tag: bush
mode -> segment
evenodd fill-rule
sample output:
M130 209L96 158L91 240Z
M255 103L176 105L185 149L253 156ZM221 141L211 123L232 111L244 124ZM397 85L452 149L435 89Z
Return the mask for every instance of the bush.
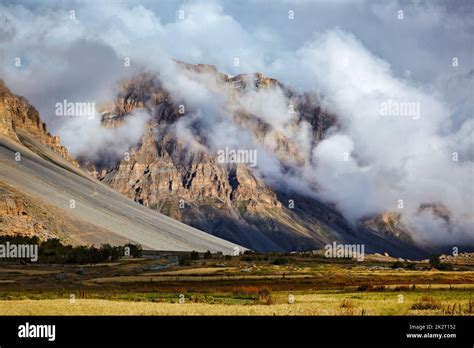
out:
M439 269L440 265L441 265L440 256L438 255L432 255L432 256L429 261L429 263L432 268Z
M269 288L263 287L258 293L258 301L263 304L267 305L271 305L273 303L271 295L271 291Z
M358 286L357 291L373 291L374 287L373 285L367 284L360 284L362 285Z
M404 266L403 262L399 261L397 261L393 263L392 268L395 269L400 268L404 268Z
M142 251L142 246L137 244L137 245L129 243L124 246L125 247L123 248L128 247L130 252L130 256L131 256L134 258L140 258L142 255L143 249Z
M273 260L272 264L275 265L284 265L289 263L289 260L286 258L282 257L278 257L274 260Z
M411 262L407 262L395 261L392 266L393 269L404 268L404 269L415 270L416 268L416 263Z
M436 269L439 270L445 271L449 271L453 269L453 267L451 264L447 263L442 263L440 260L440 256L438 255L433 255L430 259L429 263L431 267Z
M191 264L191 260L189 256L185 254L180 256L179 257L179 265L182 266L187 266Z
M198 260L199 258L199 254L198 252L193 250L190 254L190 259L193 260Z
M434 310L439 309L441 308L441 304L437 301L431 297L427 296L423 296L423 297L412 305L411 309L416 310Z
M446 263L441 263L440 268L439 266L438 270L445 271L452 271L453 269L453 268L452 264Z

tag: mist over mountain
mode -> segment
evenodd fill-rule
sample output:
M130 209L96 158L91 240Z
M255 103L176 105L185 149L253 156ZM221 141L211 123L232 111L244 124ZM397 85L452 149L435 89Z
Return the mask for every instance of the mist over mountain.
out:
M26 96L39 110L44 121L75 157L99 179L136 201L220 237L261 250L300 250L317 248L333 240L372 242L373 251L387 246L399 253L406 243L430 250L434 247L474 246L473 113L474 59L472 48L462 44L474 40L473 5L461 0L455 9L439 2L420 2L415 4L366 2L349 6L363 15L361 19L334 5L281 2L269 11L278 14L276 24L260 23L251 15L245 17L240 6L213 1L184 3L175 7L128 3L106 6L78 3L56 8L33 2L22 5L6 4L1 7L0 55L4 61L1 77L14 92ZM94 103L97 117L57 117L54 106L63 100ZM257 164L219 163L216 154L224 149L257 151ZM315 18L316 28L305 21L305 9L312 6L312 14L324 8L330 15ZM380 34L369 34L368 20L379 25ZM302 18L299 26L291 20L289 11ZM187 208L179 207L182 199Z

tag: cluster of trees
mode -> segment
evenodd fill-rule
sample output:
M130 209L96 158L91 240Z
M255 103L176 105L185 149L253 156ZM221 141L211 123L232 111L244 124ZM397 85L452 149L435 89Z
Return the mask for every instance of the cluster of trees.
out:
M446 263L441 262L440 257L440 255L434 255L430 258L429 262L430 266L436 269L443 271L449 271L453 270L453 268L452 264Z
M402 268L410 270L416 270L416 263L410 262L395 261L391 268L395 269Z
M203 259L207 260L210 259L218 259L230 260L234 257L230 255L224 255L221 253L217 253L213 254L209 251L202 254L196 251L192 251L188 253L183 253L178 257L180 266L187 266L192 264L192 261ZM278 254L261 254L246 250L240 258L241 261L249 262L258 261L268 261L273 258L271 261L271 264L276 265L285 265L290 263L290 259L286 257L281 256ZM272 257L276 255L275 259Z
M191 265L191 261L198 260L200 257L198 252L193 250L191 253L187 254L183 254L179 256L179 265L182 266L186 266ZM209 251L204 255L204 258L210 258L209 255L211 255Z
M49 239L41 242L38 237L8 236L0 236L0 244L5 244L7 241L11 244L21 244L38 245L38 263L45 263L70 264L86 264L116 261L122 257L141 257L142 253L142 246L129 243L123 246L112 246L108 244L104 244L99 247L91 246L77 246L65 245L58 239Z

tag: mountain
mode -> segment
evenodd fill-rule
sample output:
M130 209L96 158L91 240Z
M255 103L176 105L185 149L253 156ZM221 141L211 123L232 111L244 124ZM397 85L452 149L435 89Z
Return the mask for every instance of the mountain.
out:
M192 250L233 253L237 245L193 228L145 207L127 198L95 179L85 172L60 144L60 138L50 134L35 108L24 98L14 95L0 80L0 235L36 235L42 239L57 238L72 244L98 244L105 243L116 244L129 242L142 244L145 249L184 251Z
M192 112L180 112L180 100L175 100L158 74L145 73L120 85L117 99L102 107L102 127L125 127L127 118L133 117L133 110L145 109L151 116L139 143L131 148L128 155L115 161L105 157L92 161L87 158L79 158L81 165L100 181L142 205L219 237L258 251L288 251L317 249L334 241L365 244L367 252L387 252L392 255L417 259L427 252L416 246L403 228L393 229L393 219L375 218L353 226L335 208L321 202L315 197L297 193L283 183L269 183L256 173L251 166L244 164L220 163L215 154L208 150L207 144L213 135L199 121L191 124L198 146L191 146L178 135L177 124L191 117ZM263 144L271 140L271 150L290 174L292 167L302 166L305 160L294 141L267 121L243 107L241 101L244 92L279 89L293 102L297 117L292 121L296 127L303 120L311 126L311 144L315 145L322 140L330 127L339 127L337 117L325 111L320 104L318 95L297 92L262 74L245 74L232 77L218 72L215 67L207 65L195 65L178 62L179 68L184 72L206 76L211 86L223 86L229 90L234 124L248 130Z

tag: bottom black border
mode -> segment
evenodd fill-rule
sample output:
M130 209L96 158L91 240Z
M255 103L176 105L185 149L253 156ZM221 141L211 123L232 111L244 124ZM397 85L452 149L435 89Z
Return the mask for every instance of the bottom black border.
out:
M34 346L90 346L125 345L136 347L150 345L157 346L217 346L282 345L294 347L299 345L322 346L374 345L379 346L402 345L429 346L474 347L474 317L376 317L372 316L356 317L220 317L180 317L82 316L78 317L68 316L42 316L28 317L16 316L14 317L0 317L0 348ZM45 338L18 338L19 326L28 323L38 325L55 325L55 339L52 343ZM427 337L417 338L409 338L406 334L431 334L455 334L456 337L442 338Z

